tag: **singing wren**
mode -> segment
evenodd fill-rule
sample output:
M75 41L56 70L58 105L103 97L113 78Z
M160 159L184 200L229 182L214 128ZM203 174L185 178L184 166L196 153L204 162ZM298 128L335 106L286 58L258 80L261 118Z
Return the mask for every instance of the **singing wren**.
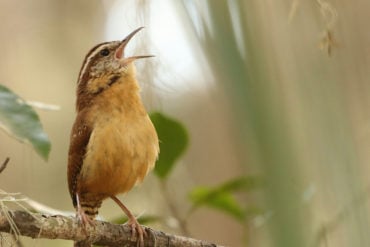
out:
M153 56L125 56L125 48L133 36L143 28L141 27L131 33L121 41L115 41L98 44L89 51L85 58L80 71L77 84L77 94L76 107L77 115L71 132L68 162L68 182L70 195L77 212L77 216L83 227L94 224L94 220L104 199L111 198L119 205L128 217L128 223L132 228L132 233L138 235L139 244L143 246L143 236L145 232L134 216L116 196L132 189L134 185L140 183L149 171L154 167L159 151L159 145L156 131L143 105L139 92L139 85L136 77L135 60ZM78 243L74 246L90 246L90 243Z

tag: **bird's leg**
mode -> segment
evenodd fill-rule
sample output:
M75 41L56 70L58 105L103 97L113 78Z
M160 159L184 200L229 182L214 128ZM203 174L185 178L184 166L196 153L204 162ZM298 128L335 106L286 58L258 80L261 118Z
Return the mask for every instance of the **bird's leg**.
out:
M143 227L140 225L135 217L123 203L115 196L111 196L111 199L117 203L127 216L128 218L128 222L125 224L127 224L131 227L132 233L132 238L136 233L137 231L138 240L139 240L138 244L138 246L143 247L144 247L144 236L146 236L146 233Z
M79 197L78 193L76 193L77 209L77 217L80 225L81 223L85 233L86 233L86 227L87 225L92 226L96 225L95 224L93 220L87 215L86 214L81 206Z

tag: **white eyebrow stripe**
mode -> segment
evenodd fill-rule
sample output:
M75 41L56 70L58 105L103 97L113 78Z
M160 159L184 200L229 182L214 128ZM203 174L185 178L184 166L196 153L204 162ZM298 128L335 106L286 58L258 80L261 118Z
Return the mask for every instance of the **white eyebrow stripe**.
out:
M87 66L90 62L93 57L104 48L111 46L111 45L110 41L109 43L104 43L97 47L92 48L92 49L96 48L95 49L90 55L90 51L87 55L85 55L89 57L85 57L84 61L85 61L82 68L81 67L80 75L78 80L78 84L80 83L82 78L85 73Z

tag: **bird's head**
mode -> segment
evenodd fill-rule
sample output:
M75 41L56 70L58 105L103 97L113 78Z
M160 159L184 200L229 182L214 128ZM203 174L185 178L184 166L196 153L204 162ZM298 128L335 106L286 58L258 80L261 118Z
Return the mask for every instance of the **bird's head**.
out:
M98 44L89 51L85 58L80 71L78 81L78 86L79 90L83 90L85 93L94 94L98 93L109 87L124 77L134 73L133 64L132 62L138 59L152 57L151 55L145 55L125 57L125 48L134 35L144 27L140 27L129 34L126 38L121 41L114 41Z

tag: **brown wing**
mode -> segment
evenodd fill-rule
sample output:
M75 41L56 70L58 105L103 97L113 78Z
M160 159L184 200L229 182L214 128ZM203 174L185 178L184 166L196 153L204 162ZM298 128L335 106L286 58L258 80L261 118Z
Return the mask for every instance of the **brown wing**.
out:
M76 200L76 195L77 181L83 164L83 160L85 155L87 146L89 141L92 129L86 122L85 113L81 111L77 116L76 120L71 131L69 152L68 161L68 181L69 191L72 198L73 204L76 208L77 203Z

